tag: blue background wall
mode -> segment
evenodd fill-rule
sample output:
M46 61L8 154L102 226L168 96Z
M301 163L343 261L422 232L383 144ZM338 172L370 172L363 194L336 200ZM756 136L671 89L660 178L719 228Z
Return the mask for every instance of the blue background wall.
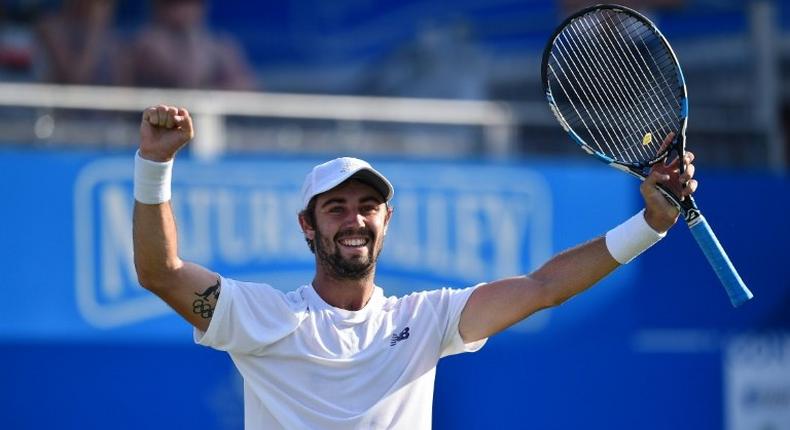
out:
M491 339L481 352L446 358L439 365L434 410L435 428L566 428L717 429L726 425L724 351L731 339L742 334L781 335L790 329L790 273L785 245L788 241L789 179L755 171L699 170L699 203L756 298L735 311L684 225L677 225L664 241L590 291ZM242 428L241 382L225 354L192 345L190 328L170 312L147 304L148 298L109 256L123 259L123 243L105 239L120 231L105 215L131 202L131 153L1 151L0 176L4 197L0 220L3 310L0 314L0 414L5 429L61 428ZM638 186L633 179L593 162L407 162L389 159L372 161L396 183L396 217L416 220L422 233L447 227L445 242L452 258L446 271L408 260L408 222L390 235L380 268L379 283L391 294L440 285L466 286L517 271L528 272L552 253L600 234L638 210ZM265 214L280 213L283 236L260 249L262 258L279 249L288 258L247 261L214 255L205 264L226 274L276 281L274 285L287 290L309 280L312 264L300 237L286 195L296 194L304 173L318 160L305 158L262 158L250 160L227 159L208 166L180 159L175 174L176 196L206 189L211 197L229 193L240 208L233 217L235 227L247 228L245 195L280 196ZM518 255L517 262L497 254L495 237L485 236L503 225L489 213L509 201L505 209L526 219L509 250ZM93 303L115 318L122 313L120 305L139 302L126 319L98 319L78 299L85 261L92 261ZM448 213L462 214L461 207L472 207L471 216L448 218L441 223L427 224L427 201L444 200ZM185 237L201 218L187 205L178 214ZM478 272L452 272L452 263L466 259L485 263ZM457 254L471 231L477 238L472 255ZM220 234L219 212L212 212L208 233ZM115 292L102 282L114 273L121 284ZM87 213L92 220L87 231L78 226ZM90 237L93 251L83 256L85 238ZM123 204L101 206L121 195Z

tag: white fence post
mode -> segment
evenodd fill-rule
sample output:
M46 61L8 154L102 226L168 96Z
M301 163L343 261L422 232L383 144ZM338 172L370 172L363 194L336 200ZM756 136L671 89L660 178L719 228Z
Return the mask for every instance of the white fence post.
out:
M193 120L195 125L195 136L194 140L189 146L191 152L196 159L203 161L211 161L222 155L226 149L226 140L225 117L221 114L201 107L193 116Z

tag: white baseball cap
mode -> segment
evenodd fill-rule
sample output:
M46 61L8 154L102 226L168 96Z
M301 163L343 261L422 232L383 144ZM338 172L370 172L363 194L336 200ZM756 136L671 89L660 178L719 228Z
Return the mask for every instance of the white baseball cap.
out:
M351 178L357 179L373 187L388 201L393 197L394 189L390 182L367 162L360 159L349 157L341 157L316 166L312 170L306 177L302 189L303 208L306 208L313 197L332 189Z

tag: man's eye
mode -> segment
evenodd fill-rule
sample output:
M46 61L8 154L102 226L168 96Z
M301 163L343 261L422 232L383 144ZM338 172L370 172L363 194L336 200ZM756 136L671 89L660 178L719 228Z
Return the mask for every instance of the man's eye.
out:
M337 206L335 207L331 207L328 211L328 212L333 213L339 213L343 211L342 207Z
M377 207L375 206L364 206L359 210L363 213L374 213L377 209Z

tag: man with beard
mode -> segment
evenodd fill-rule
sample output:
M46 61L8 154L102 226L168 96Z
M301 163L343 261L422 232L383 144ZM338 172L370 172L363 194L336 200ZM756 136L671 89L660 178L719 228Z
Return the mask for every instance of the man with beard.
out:
M365 161L342 157L317 166L307 175L302 190L303 209L298 217L305 239L316 257L316 273L311 283L285 294L267 285L231 280L179 258L175 225L170 204L170 176L174 156L193 136L192 122L187 110L161 105L144 111L141 126L141 143L135 162L134 251L139 282L164 300L195 327L195 341L229 353L244 379L246 429L367 429L371 428L430 429L435 366L442 356L481 349L487 338L541 309L559 304L590 286L658 241L677 220L678 212L656 189L656 183L664 183L690 195L696 188L691 154L666 166L657 166L641 187L646 209L601 237L558 254L533 273L461 289L443 289L410 294L402 298L387 297L374 282L376 264L393 211L389 204L394 192L391 183ZM679 174L679 162L686 164L685 173Z

